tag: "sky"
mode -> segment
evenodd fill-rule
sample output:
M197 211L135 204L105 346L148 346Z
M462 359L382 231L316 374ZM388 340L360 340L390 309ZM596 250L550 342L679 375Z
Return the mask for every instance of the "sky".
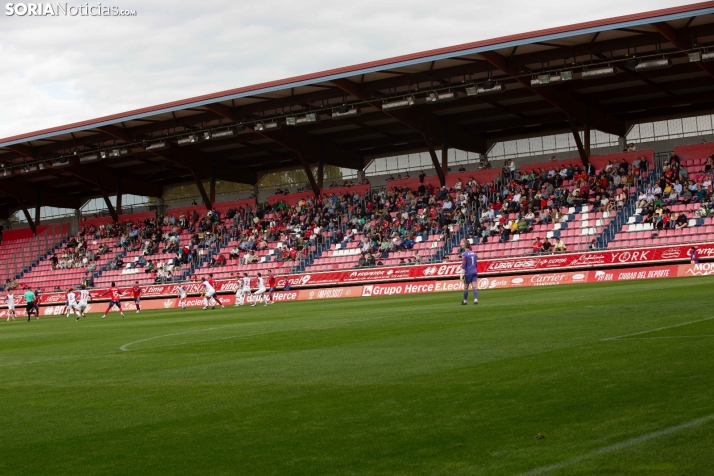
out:
M356 2L295 0L229 1L152 0L148 2L103 0L102 5L137 11L134 17L7 16L5 0L0 5L0 138L213 92L404 54L524 32L687 4L693 1L659 0L578 0L573 2L509 0L491 2L474 0L428 1L361 0Z

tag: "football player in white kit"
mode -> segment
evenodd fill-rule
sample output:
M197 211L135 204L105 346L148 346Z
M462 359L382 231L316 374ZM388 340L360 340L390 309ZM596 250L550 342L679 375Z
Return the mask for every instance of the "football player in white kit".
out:
M238 279L238 288L236 292L236 306L242 306L245 304L245 300L246 296L250 295L250 282L251 280L247 273L243 273L243 277Z
M86 285L82 285L79 294L79 299L76 308L79 314L76 320L78 321L80 318L85 316L85 311L88 306L88 302L91 301L91 296L90 292L86 289Z
M261 273L257 273L257 282L258 288L253 295L255 296L253 304L250 306L255 307L259 301L263 301L265 306L269 305L268 304L268 296L264 293L266 293L266 289L264 281L261 275Z
M215 298L215 288L211 284L207 278L201 285L204 290L204 305L203 310L206 310L210 303L211 309L215 309L217 302Z
M66 316L68 319L72 311L76 316L80 316L77 309L77 304L76 295L73 290L74 289L68 288L66 296Z
M14 322L16 316L15 312L14 289L9 289L7 293L7 298L8 314L7 321L10 321L11 317Z
M186 309L186 304L187 290L184 284L182 282L178 287L178 292L179 304L182 309Z

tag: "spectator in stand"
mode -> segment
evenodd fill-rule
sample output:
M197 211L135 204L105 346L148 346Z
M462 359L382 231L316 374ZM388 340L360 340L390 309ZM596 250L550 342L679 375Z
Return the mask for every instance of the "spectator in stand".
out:
M682 229L688 227L688 219L684 213L681 213L677 218L675 221L675 229Z
M229 254L230 259L238 259L240 255L240 250L237 245L234 245Z
M598 249L597 242L598 241L594 238L593 238L588 246L588 248L590 251L594 251Z
M366 258L365 254L361 254L356 267L360 268L365 267L366 267L368 263Z
M554 252L558 253L567 251L567 248L565 244L560 238L556 238L556 243L554 247Z
M547 237L546 237L543 242L541 248L542 253L551 253L552 251L552 245L549 241Z
M537 254L541 253L542 249L542 243L540 239L540 237L536 237L532 245L532 254Z

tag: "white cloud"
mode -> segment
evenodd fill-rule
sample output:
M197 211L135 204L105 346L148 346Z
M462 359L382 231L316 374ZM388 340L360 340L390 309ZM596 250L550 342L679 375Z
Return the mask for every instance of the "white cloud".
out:
M551 27L679 5L689 2L656 0L643 1L583 0L572 2L505 0L496 3L458 0L438 5L424 0L339 2L297 0L289 1L240 2L153 0L149 3L114 3L106 0L102 3L137 10L137 17L9 17L0 12L0 138L183 98L397 55Z

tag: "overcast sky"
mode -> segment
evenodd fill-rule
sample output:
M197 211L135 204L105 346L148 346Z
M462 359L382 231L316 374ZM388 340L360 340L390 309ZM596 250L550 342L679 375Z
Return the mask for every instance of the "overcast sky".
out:
M147 2L103 0L102 4L137 10L136 17L29 17L5 16L5 0L0 11L0 138L193 96L403 54L523 32L692 3L673 0L581 0L566 2L548 0L452 1L447 2L375 0L343 1L218 1L152 0Z

